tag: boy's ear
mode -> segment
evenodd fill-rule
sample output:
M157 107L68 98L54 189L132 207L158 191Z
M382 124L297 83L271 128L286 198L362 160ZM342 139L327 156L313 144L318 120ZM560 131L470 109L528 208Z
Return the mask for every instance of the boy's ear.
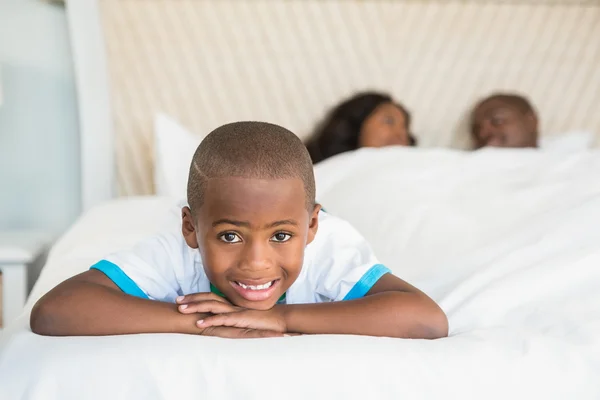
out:
M185 240L188 246L195 249L198 248L198 243L195 229L194 220L191 211L189 207L186 206L182 208L182 233Z
M321 209L321 205L319 204L315 204L314 208L309 217L309 227L307 239L307 245L311 243L314 239L318 229L318 216L319 212Z

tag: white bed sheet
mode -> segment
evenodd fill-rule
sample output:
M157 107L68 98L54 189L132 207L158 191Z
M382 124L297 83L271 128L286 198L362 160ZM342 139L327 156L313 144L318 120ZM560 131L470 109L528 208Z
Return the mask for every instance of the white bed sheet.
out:
M434 341L328 335L240 341L179 335L141 335L93 338L53 338L36 336L28 330L27 316L34 301L61 280L83 270L108 251L128 245L176 220L170 209L175 200L163 198L137 198L112 202L89 211L55 246L22 316L0 337L0 399L53 399L310 398L503 399L507 398L600 399L600 171L600 153L557 154L532 151L486 150L474 153L389 148L382 150L364 150L332 159L317 168L318 196L328 211L347 218L369 238L381 259L402 277L419 286L439 302L450 318L451 337Z

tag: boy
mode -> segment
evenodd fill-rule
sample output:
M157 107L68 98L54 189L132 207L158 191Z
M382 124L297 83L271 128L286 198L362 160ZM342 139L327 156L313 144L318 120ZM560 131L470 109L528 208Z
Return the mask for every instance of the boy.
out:
M64 281L38 301L31 313L31 329L41 335L105 335L164 332L198 334L232 338L281 336L285 334L350 334L415 338L439 338L447 335L447 319L441 309L425 294L393 275L377 261L364 239L347 223L323 212L315 200L315 184L310 156L299 138L282 127L261 122L238 122L219 127L205 138L194 154L188 181L188 206L182 208L181 232L168 232L143 242L130 251L120 251L95 264L90 270Z
M533 148L538 147L538 118L533 108L527 99L519 95L496 93L479 102L472 112L471 121L471 132L477 148L488 146L494 147L517 148Z

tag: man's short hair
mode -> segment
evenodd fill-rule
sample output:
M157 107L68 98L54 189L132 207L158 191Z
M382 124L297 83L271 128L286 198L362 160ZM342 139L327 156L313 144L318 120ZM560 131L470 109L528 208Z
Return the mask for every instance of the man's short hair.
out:
M200 208L203 203L207 181L214 178L238 177L264 179L275 179L298 178L303 181L305 190L305 197L307 209L311 211L315 204L315 182L311 158L306 148L302 142L295 134L280 126L264 122L243 121L224 125L212 131L201 143L194 154L189 173L187 189L187 199L192 212Z
M474 110L475 110L485 103L495 100L503 102L512 105L524 114L530 113L536 116L536 112L532 105L526 97L520 95L509 93L495 93L481 100L477 105Z

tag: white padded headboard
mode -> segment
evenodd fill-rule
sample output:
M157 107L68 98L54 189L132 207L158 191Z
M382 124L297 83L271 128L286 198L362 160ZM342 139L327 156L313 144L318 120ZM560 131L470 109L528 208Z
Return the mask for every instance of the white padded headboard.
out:
M413 129L423 146L468 147L469 140L461 121L470 107L480 97L497 90L515 91L528 95L540 113L542 135L552 135L571 130L600 131L600 1L537 1L295 0L98 0L107 59L119 192L125 195L152 193L152 123L155 112L167 112L193 131L206 132L223 123L239 119L266 120L286 126L304 137L331 106L354 91L369 88L391 92L413 113Z

